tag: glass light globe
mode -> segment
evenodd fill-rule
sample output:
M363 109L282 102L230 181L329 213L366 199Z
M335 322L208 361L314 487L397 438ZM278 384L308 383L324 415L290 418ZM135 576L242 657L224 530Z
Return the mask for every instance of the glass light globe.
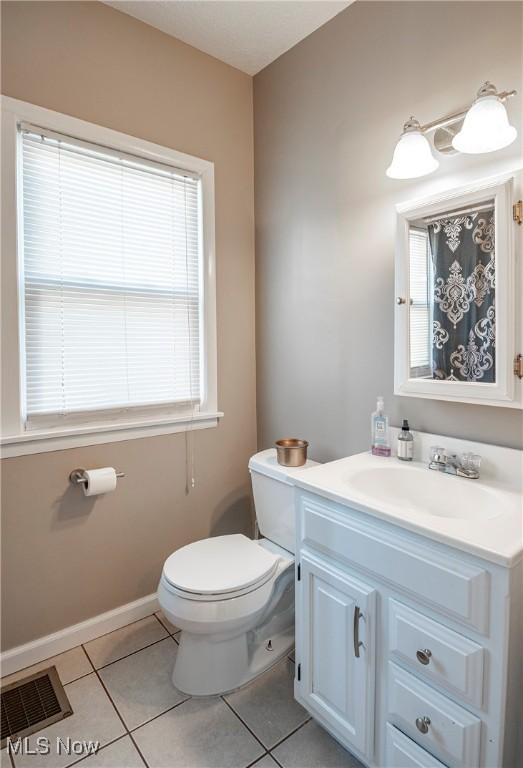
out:
M386 172L389 178L400 179L417 178L431 173L439 167L439 163L432 154L430 143L420 130L419 122L412 117L404 126L404 131L397 144L394 151L392 162Z
M453 147L462 153L473 154L480 154L494 151L504 148L513 142L517 136L517 130L509 124L506 108L497 95L496 88L487 82L478 93L478 97L467 113L461 130L452 140Z

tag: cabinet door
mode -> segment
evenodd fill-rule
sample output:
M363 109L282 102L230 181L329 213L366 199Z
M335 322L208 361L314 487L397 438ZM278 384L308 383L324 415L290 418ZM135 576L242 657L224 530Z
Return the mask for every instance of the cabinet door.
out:
M297 604L297 625L300 671L299 691L302 702L314 714L318 714L331 725L338 738L349 747L354 745L363 755L370 756L372 751L374 712L375 624L375 590L357 578L303 555L300 559L301 573Z

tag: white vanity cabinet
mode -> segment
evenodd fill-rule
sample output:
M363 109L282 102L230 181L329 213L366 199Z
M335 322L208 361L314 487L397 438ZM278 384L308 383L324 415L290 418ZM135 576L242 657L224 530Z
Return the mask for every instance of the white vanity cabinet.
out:
M519 768L523 763L522 743L517 744L522 722L522 562L510 569L468 554L301 488L297 488L296 607L296 698L311 714L366 766L385 768Z
M300 560L300 578L302 585L300 607L300 617L303 629L299 670L301 696L306 699L309 711L329 719L346 740L364 754L369 754L372 747L374 710L375 651L374 642L376 615L376 590L361 579L327 564L315 557L304 553Z

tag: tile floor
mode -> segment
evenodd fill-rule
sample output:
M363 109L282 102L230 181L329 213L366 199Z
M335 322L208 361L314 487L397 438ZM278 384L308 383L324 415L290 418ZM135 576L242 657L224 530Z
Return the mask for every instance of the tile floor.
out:
M362 768L361 764L324 731L293 698L294 658L293 653L243 689L223 697L191 698L176 690L169 679L177 652L179 631L159 612L4 679L2 683L10 682L40 668L55 665L74 711L72 716L31 736L28 745L34 749L38 736L50 739L51 753L8 756L5 749L1 753L1 768L65 768L73 764L85 768L249 768ZM57 740L100 741L97 754L58 754Z

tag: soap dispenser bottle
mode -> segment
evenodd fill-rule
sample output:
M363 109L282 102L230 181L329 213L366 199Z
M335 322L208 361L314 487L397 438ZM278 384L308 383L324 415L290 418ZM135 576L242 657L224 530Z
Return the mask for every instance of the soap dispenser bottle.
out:
M389 420L384 411L384 399L380 395L377 400L377 410L372 414L371 421L371 434L372 438L371 445L371 451L373 455L388 457L391 455L391 451L389 437Z
M404 461L413 461L413 437L409 427L408 420L404 418L402 427L398 435L397 441L397 458Z

